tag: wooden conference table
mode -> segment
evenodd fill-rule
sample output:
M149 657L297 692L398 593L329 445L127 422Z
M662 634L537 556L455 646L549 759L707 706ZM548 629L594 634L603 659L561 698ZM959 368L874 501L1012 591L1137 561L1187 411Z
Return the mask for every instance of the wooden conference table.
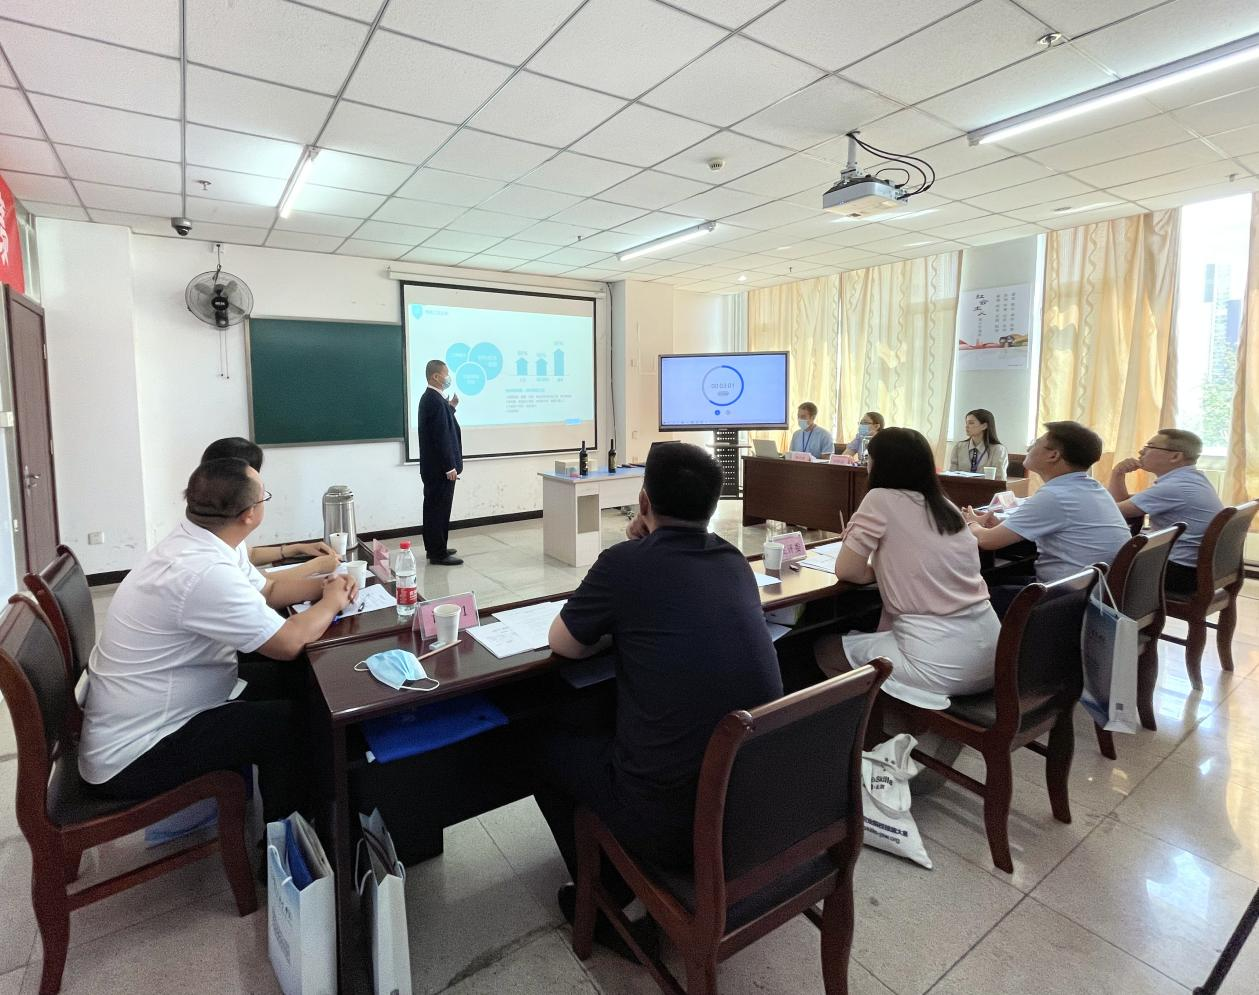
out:
M425 646L408 622L400 623L394 610L382 610L344 618L306 648L313 690L310 713L316 752L312 766L320 776L319 828L323 841L331 843L329 855L335 872L339 986L342 993L371 992L365 938L357 908L354 874L354 843L357 833L350 779L368 766L361 756L359 725L364 721L414 709L420 706L477 692L500 690L549 674L566 662L543 649L499 659L464 632L454 648L423 661L426 673L440 682L439 688L425 694L393 690L353 665L375 653L400 648L421 655ZM853 585L839 583L834 575L811 569L766 571L759 556L749 557L753 571L777 577L780 583L759 588L763 608L769 610L797 605L852 590ZM451 824L479 814L476 792L464 779L456 790L468 790L471 798L450 803ZM493 612L566 598L567 594L550 595L484 609L479 612L484 623ZM422 782L413 786L418 795L433 786ZM369 549L355 554L370 561ZM483 812L506 802L495 800ZM809 545L836 541L831 537ZM447 798L433 804L447 805ZM487 776L496 772L481 768ZM440 853L440 824L437 849Z

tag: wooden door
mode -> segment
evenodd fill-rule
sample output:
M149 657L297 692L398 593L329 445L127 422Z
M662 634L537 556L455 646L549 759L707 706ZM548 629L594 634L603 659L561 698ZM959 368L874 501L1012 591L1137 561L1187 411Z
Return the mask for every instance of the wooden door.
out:
M15 541L15 549L25 549L26 571L38 571L55 557L58 540L57 516L46 355L46 342L43 310L33 301L4 285L4 303L14 390L14 408L19 478L12 483L20 492L21 517L20 521L21 541Z

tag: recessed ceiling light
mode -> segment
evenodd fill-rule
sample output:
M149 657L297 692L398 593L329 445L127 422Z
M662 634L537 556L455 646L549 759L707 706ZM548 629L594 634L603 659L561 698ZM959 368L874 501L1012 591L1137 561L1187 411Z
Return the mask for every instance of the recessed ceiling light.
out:
M1052 213L1059 214L1072 214L1099 209L1116 205L1119 202L1107 201L1102 202L1097 202L1076 206L1069 205L1052 209Z
M748 278L746 273L738 274L737 281L740 282L746 282Z
M775 251L782 251L787 250L792 248L792 245L784 245L776 247Z
M1037 39L1037 44L1042 47L1047 48L1053 48L1065 42L1066 38L1061 32L1052 31Z

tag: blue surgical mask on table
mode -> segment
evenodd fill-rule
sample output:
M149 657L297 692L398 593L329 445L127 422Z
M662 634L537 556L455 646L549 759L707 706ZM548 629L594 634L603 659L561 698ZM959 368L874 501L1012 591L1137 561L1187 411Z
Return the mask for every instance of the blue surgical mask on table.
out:
M374 654L354 666L357 671L368 671L378 680L395 690L430 691L439 687L439 682L427 676L417 657L411 652L399 649L395 649ZM420 680L432 681L432 687L405 687L406 682Z
M801 430L807 430L809 426L807 419L798 419L798 425Z

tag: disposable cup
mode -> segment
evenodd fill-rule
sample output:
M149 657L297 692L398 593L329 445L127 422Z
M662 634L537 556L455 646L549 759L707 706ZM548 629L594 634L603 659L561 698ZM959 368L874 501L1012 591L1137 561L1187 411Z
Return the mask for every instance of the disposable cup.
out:
M983 471L985 478L992 480L997 478L997 467L985 467Z
M782 566L784 548L781 543L769 542L764 545L763 553L764 557L764 565L767 570L780 570Z
M357 588L362 589L367 585L367 562L359 560L355 560L344 564L347 568L347 572L352 579Z
M459 624L463 606L456 604L441 604L434 609L437 643L441 645L445 645L455 642L458 638Z
M334 532L329 534L329 544L338 556L345 556L348 538L348 534L344 532Z

